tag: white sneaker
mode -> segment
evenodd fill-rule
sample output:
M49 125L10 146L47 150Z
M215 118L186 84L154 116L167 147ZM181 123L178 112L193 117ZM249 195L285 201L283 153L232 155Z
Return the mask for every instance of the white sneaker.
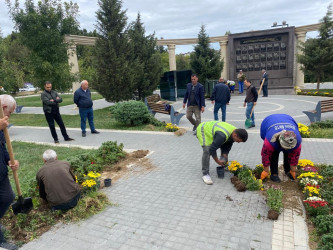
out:
M202 178L204 182L208 185L212 185L213 183L213 182L209 174L205 175L202 177Z

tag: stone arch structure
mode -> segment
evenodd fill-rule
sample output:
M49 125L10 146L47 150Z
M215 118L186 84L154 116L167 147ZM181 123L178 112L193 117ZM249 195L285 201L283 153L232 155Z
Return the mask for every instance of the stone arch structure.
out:
M293 57L293 82L294 86L302 87L304 84L304 74L301 70L300 64L296 61L296 54L300 54L301 52L297 45L301 42L305 42L306 33L309 32L318 30L321 24L321 23L316 24L308 25L296 27L288 27L294 29L293 38L294 53ZM71 45L68 50L68 61L71 66L72 64L71 73L78 74L79 72L78 62L76 52L76 45L87 45L94 46L96 42L97 37L91 37L72 35L65 35L65 41ZM176 70L176 56L175 52L176 46L185 45L193 45L198 43L198 38L187 38L185 39L157 39L157 45L167 46L169 53L169 67L170 71ZM230 39L229 35L222 36L210 37L210 43L219 43L220 47L220 56L224 61L224 68L220 75L227 79L233 77L229 75L229 68L231 64L230 59L230 50L228 53L228 48ZM73 92L79 87L79 82L73 82ZM284 28L273 29L279 31ZM266 29L267 33L272 31L272 29L268 30ZM265 29L259 32L265 33ZM244 32L247 33L252 33L250 32Z

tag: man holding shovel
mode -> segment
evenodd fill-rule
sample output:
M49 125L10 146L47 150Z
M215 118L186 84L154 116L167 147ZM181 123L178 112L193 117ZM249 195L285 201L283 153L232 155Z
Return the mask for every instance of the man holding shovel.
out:
M4 115L4 118L0 119L0 145L1 143L0 152L0 218L2 218L9 207L14 200L15 195L11 187L10 182L8 176L8 166L10 166L13 170L17 170L19 167L19 163L16 159L14 165L10 164L10 160L8 152L6 148L6 144L5 137L3 131L8 125L8 119L16 107L16 101L12 96L8 95L0 95L0 99ZM0 226L0 247L7 249L18 249L14 244L7 243L1 230L1 224Z
M255 118L254 111L251 110L253 110L258 98L258 94L256 89L251 83L251 81L246 79L244 82L245 86L247 87L246 94L246 98L245 98L243 106L247 106L246 111L246 116L247 120L252 121L250 122L252 123L247 126L248 128L255 127Z

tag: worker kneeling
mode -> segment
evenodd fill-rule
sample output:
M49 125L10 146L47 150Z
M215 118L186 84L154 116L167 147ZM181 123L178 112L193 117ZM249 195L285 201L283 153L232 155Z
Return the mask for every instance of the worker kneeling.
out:
M279 182L281 181L278 175L278 165L279 153L282 151L284 155L284 169L285 173L290 179L295 180L296 178L296 169L301 151L301 145L302 139L298 129L298 126L296 122L291 116L284 114L274 114L265 118L261 124L260 135L264 141L261 153L264 170L261 175L261 179L265 179L269 174L269 166L271 170L271 180L275 182Z
M38 171L36 177L39 188L39 194L41 198L48 202L52 210L59 210L66 211L76 206L80 197L80 186L76 183L74 174L72 173L70 164L65 161L61 161L57 159L57 155L55 151L49 149L44 152L43 155L44 166Z
M225 166L228 161L228 155L231 149L234 142L246 142L248 137L248 132L244 129L238 129L229 123L216 121L211 121L209 122L204 122L199 124L197 128L197 137L203 149L202 162L202 170L203 176L202 178L205 183L209 185L213 184L212 180L209 173L209 168L210 154L217 164L221 166ZM221 150L221 157L222 158L218 159L216 151L220 148Z

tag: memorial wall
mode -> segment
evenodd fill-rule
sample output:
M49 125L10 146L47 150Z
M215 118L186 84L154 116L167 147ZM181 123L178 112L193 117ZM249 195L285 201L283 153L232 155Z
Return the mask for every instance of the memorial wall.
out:
M229 78L236 81L239 70L242 70L246 77L251 80L257 87L262 75L261 70L264 69L269 73L269 88L293 88L294 66L294 51L295 45L294 43L295 31L294 27L289 27L270 30L249 32L229 35L228 45L229 63Z

